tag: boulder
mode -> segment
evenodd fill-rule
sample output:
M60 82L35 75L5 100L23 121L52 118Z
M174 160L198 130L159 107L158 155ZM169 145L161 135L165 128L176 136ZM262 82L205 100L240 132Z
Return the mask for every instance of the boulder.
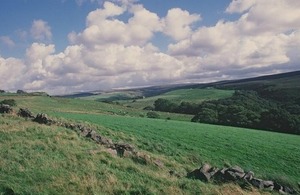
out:
M92 130L86 127L82 127L81 129L80 127L80 135L84 137L91 137L91 134Z
M272 181L265 181L261 182L263 183L263 188L266 190L272 191L274 188L274 182Z
M246 173L242 179L243 179L249 182L250 181L252 180L254 176L254 172L250 171Z
M34 118L34 117L31 111L27 108L20 108L18 112L18 116L26 118Z
M107 146L109 147L109 146L113 145L113 142L111 140L104 137L100 135L95 131L94 130L90 130L86 136L87 137L88 137L95 141L96 143Z
M253 178L250 182L253 186L259 189L263 189L264 187L264 185L263 180L257 178Z
M12 113L13 111L13 110L9 105L5 104L0 104L0 113Z
M219 169L217 168L212 167L208 164L204 164L201 168L193 170L193 171L187 174L188 179L189 178L198 179L205 182L209 182L212 177L217 173L218 173Z
M213 179L215 180L213 181L220 182L225 182L225 172L229 169L226 168L225 168L218 170L214 175Z
M134 152L134 147L129 144L124 143L126 144L116 143L118 144L114 144L114 148L115 148L118 154L118 156L122 157L124 156L124 152L126 151L130 152Z
M283 189L283 187L281 185L276 182L274 182L274 190L279 191Z
M47 115L48 114L40 113L32 120L41 124L45 124L50 125L53 123L53 120L49 119Z
M294 189L287 186L283 186L283 192L287 194L296 194L296 191Z
M234 166L229 168L224 172L224 178L223 178L225 182L236 181L242 179L245 175L244 170L238 166Z

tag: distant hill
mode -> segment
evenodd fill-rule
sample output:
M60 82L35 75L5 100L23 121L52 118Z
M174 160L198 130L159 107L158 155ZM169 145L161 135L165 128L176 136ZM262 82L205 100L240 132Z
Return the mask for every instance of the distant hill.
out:
M273 94L274 98L279 98L277 96L287 92L289 95L285 99L290 97L294 98L298 97L297 95L298 91L300 95L300 71L291 72L271 75L235 80L221 81L209 83L181 84L176 84L136 88L129 89L113 90L105 92L93 92L77 93L69 95L65 95L62 97L79 98L101 95L102 94L112 94L112 96L117 95L116 100L124 100L134 98L134 93L138 97L150 97L160 95L174 90L183 89L196 89L211 88L237 90L253 90L258 92L263 95L270 92L275 91L281 94ZM109 100L114 100L114 97L109 96Z

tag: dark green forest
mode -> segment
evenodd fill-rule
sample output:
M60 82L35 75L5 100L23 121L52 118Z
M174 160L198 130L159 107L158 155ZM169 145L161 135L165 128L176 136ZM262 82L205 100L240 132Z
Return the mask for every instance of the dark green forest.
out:
M193 114L194 116L191 121L211 124L215 124L232 126L266 130L294 134L300 134L300 100L294 91L288 92L284 90L277 90L258 88L258 91L248 90L236 90L232 97L216 100L205 101L200 104L198 104L187 102L183 102L177 104L165 99L159 99L155 101L154 108L156 111L171 112L189 114Z

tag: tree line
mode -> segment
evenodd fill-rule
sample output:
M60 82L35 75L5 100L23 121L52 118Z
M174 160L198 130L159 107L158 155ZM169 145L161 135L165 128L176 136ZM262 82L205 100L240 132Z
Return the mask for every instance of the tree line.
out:
M247 91L239 90L234 93L232 97L216 100L205 101L199 104L187 102L182 102L178 104L166 99L157 99L154 103L154 110L158 111L188 114L194 115L191 121L196 122L233 126L274 131L295 134L300 134L300 106L299 101L280 102L264 98L254 91Z

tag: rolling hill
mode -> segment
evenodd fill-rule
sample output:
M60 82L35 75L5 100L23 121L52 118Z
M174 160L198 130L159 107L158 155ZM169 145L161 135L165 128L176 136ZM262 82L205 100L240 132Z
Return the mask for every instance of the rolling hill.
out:
M30 120L21 118L13 114L1 114L0 122L1 126L0 147L1 168L0 193L5 194L12 192L20 194L153 194L269 194L253 188L246 190L232 184L217 185L212 183L206 184L200 181L186 178L186 174L206 162L216 166L231 165L239 165L245 169L254 171L257 177L265 179L271 179L297 188L297 184L300 174L298 167L300 153L299 136L239 128L194 123L179 121L175 118L183 120L185 116L168 113L172 120L145 118L145 111L95 101L41 96L2 94L0 99L15 99L17 103L16 111L20 108L28 108L35 114L42 112L47 114L55 120L84 124L93 128L100 134L117 142L123 142L133 145L144 158L137 159L129 157L121 158L112 154L102 146L94 143L72 131L66 128L53 125L49 126L35 123ZM170 175L169 171L176 172L176 176Z

